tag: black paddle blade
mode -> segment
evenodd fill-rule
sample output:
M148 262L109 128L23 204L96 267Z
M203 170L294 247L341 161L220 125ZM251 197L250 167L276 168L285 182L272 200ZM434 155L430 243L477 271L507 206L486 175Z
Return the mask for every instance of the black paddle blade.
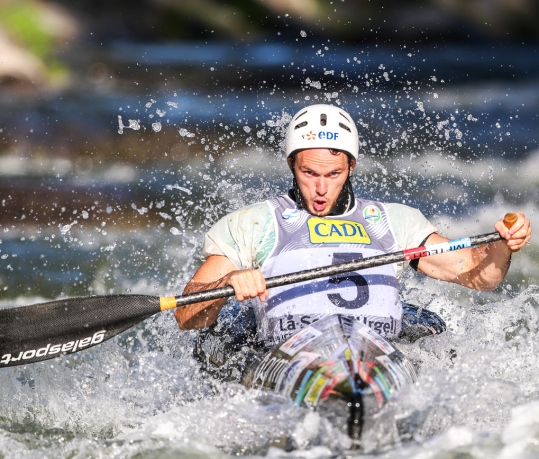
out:
M20 307L0 309L0 368L25 364L45 360L86 349L109 339L161 310L159 297L140 295L109 295L62 299L50 302Z

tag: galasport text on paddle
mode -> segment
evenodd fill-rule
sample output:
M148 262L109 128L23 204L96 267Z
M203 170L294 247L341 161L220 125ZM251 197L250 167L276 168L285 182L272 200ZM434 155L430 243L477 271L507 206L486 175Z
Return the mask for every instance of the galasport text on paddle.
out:
M179 296L159 297L144 295L113 295L93 296L63 299L27 306L0 309L0 368L26 364L45 360L83 350L105 341L130 328L139 322L159 312L195 303L234 296L234 291L231 286L223 287ZM394 263L407 261L502 240L498 232L464 238L336 264L273 277L266 279L267 289ZM518 219L517 214L507 214L504 218L504 222L509 229Z

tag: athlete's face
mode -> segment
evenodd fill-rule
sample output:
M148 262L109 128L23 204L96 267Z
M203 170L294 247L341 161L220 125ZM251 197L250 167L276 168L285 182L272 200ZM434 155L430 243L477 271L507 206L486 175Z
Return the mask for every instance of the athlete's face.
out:
M336 153L326 149L310 149L300 151L296 156L294 163L294 172L300 192L302 196L304 205L311 214L319 216L327 216L335 204L345 183L348 176L352 171L356 163L354 159L349 166L347 154L340 152ZM289 165L293 164L289 158Z

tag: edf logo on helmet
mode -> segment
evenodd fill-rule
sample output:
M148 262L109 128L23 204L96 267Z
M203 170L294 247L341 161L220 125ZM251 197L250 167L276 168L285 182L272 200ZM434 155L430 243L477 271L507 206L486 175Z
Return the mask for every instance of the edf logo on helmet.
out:
M317 138L322 140L326 139L327 140L337 140L340 133L336 132L326 131L320 131L317 133L313 133L311 130L310 132L304 135L304 137L308 140L314 140Z

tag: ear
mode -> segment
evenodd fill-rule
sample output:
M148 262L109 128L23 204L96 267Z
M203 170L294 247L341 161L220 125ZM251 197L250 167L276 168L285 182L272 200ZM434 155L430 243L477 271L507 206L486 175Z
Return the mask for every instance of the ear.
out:
M356 165L356 160L354 159L350 161L349 174L351 175Z
M288 157L287 160L288 166L290 170L294 173L293 162L292 158Z

